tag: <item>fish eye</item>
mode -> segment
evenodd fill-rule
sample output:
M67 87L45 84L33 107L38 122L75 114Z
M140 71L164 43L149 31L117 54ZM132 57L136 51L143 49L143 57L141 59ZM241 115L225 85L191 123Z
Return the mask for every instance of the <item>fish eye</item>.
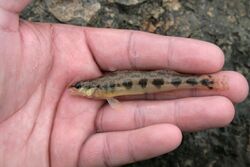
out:
M80 82L78 82L73 86L77 89L80 89L82 86Z

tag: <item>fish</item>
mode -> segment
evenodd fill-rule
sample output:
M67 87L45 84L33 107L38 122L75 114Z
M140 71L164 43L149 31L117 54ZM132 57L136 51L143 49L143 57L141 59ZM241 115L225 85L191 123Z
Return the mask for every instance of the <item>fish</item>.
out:
M167 70L141 71L135 71L126 70L122 71L109 72L100 77L90 80L81 80L71 85L70 88L72 94L77 95L83 96L88 98L99 99L106 99L111 104L120 103L116 98L121 96L136 95L154 93L165 92L177 90L193 89L214 90L223 90L229 88L225 77L215 77L215 75L209 74L203 74L199 75L195 74L188 74L180 73L175 71Z

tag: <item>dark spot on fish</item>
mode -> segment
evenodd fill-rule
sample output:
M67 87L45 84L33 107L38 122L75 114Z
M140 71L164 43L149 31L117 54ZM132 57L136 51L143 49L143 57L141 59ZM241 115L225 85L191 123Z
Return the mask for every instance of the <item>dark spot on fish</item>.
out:
M171 80L171 84L177 87L182 83L182 80L179 78L174 78Z
M198 81L197 80L193 78L190 78L186 80L186 83L192 85L193 86L198 84Z
M123 81L122 85L127 89L130 89L131 88L133 84L131 80L127 80Z
M145 78L141 79L140 79L138 83L142 88L145 88L147 85L148 80Z
M214 87L210 86L214 84L214 81L208 79L204 79L200 81L202 85L203 85L209 88L210 89L214 89L212 88Z
M152 82L152 84L156 86L158 88L159 88L164 84L164 80L162 79L154 79Z
M105 85L101 85L103 86L101 87L107 91L109 87L107 84L103 84Z
M99 83L98 85L96 85L97 88L101 88L100 87Z
M110 83L109 86L112 90L113 89L115 88L115 84L114 83Z

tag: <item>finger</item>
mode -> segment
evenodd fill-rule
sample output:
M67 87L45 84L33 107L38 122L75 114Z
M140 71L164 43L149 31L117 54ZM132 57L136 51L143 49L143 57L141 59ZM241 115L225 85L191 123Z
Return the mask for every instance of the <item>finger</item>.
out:
M234 107L232 103L227 98L219 96L213 96L215 97L188 98L175 100L165 101L137 101L123 102L123 111L117 112L109 106L104 107L98 114L96 122L96 126L99 132L112 131L131 130L156 124L165 123L173 124L177 126L184 131L195 131L203 129L218 127L222 127L229 124L232 120L234 116Z
M0 8L7 10L11 12L16 13L20 12L24 9L27 4L31 2L31 0L19 0L18 2L15 0L1 0L0 3Z
M8 32L11 31L17 31L19 24L19 17L17 13L21 11L30 1L31 0L21 0L17 2L15 1L17 0L1 0L0 3L0 29L5 30Z
M220 78L225 80L227 83L227 88L224 90L198 90L196 89L182 90L167 92L155 94L140 95L134 96L129 96L123 97L120 99L127 100L136 100L142 99L153 100L172 99L188 97L197 97L204 96L219 95L224 96L228 98L232 101L236 103L243 102L241 101L245 100L248 94L249 86L248 88L248 83L245 77L239 73L232 71L222 71L212 75L216 77L216 78Z
M122 30L98 29L93 29L91 28L86 30L87 41L92 52L97 62L102 69L109 71L127 69L158 69L167 68L183 72L202 73L211 73L220 70L224 62L224 56L221 50L213 44L206 42L192 39L172 37L169 37L151 34L143 32Z
M80 166L116 166L133 162L154 157L171 151L174 149L180 144L182 137L180 130L176 127L172 125L164 124L156 125L140 129L129 131L120 132L100 133L93 136L87 141L81 151L80 158Z
M95 101L86 99L84 100L76 97L72 97L69 93L64 93L57 106L56 116L55 116L53 124L53 130L51 134L50 145L50 156L53 161L51 161L51 166L57 166L64 167L75 166L76 162L78 161L79 149L82 145L83 142L87 139L89 135L93 134L95 132L95 128L93 124L96 116L96 112L101 105L102 105L100 101Z

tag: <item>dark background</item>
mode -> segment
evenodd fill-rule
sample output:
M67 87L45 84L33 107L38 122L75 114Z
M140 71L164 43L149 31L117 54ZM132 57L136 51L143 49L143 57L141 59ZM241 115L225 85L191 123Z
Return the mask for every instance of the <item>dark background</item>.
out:
M103 27L140 30L164 35L179 36L199 39L211 42L216 44L223 49L226 59L224 70L234 70L244 74L249 81L250 77L249 71L250 65L250 0L149 0L73 0L34 0L21 14L22 18L31 21L61 23L79 25L84 26ZM237 108L237 113L234 120L228 127L184 134L184 140L180 147L176 150L168 154L149 160L127 165L129 167L155 166L186 167L196 166L209 167L218 167L222 166L233 167L243 167L250 166L250 97L246 101L236 106Z

